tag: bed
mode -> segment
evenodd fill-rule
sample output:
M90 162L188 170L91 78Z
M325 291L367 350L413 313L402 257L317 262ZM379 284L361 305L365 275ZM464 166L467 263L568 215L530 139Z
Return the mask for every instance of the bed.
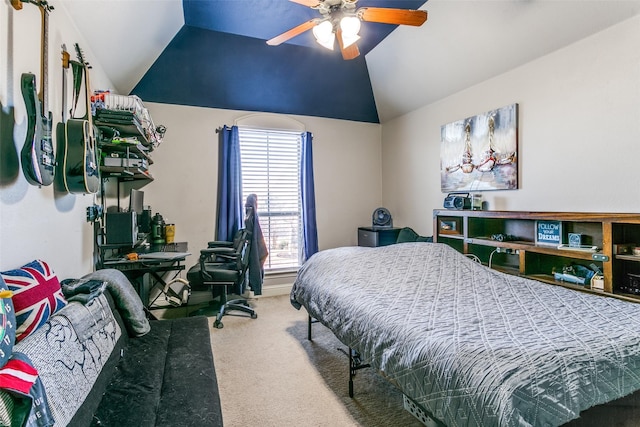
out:
M475 262L446 245L434 243L405 243L377 248L347 247L325 250L314 255L301 267L291 292L291 303L297 308L304 307L312 317L326 326L345 344L420 407L443 424L452 427L523 426L558 426L578 417L587 408L627 396L640 388L640 305L613 298L573 290L495 271Z

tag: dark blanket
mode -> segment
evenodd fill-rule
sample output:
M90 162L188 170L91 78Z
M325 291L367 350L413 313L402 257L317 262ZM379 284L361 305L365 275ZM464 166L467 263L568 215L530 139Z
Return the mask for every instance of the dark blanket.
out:
M213 359L210 347L209 329L206 317L191 317L171 320L151 321L151 331L142 337L130 339L93 419L92 426L115 426L119 425L169 427L187 427L222 426L222 416Z

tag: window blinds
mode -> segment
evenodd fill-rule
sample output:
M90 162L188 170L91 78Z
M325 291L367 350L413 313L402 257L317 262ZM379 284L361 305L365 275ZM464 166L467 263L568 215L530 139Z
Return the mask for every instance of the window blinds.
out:
M265 270L272 271L282 269L298 268L301 230L301 202L299 186L301 134L294 132L239 128L242 174L242 185L243 201L251 192L258 195L258 212L260 223L269 251L269 256L265 264Z

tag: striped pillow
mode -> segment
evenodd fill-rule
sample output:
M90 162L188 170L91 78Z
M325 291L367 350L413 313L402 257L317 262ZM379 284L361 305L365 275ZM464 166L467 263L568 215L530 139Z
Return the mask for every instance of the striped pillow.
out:
M0 273L9 288L13 293L12 300L16 318L16 343L25 338L46 322L52 315L67 304L62 292L58 277L46 262L39 260L35 260L18 269Z

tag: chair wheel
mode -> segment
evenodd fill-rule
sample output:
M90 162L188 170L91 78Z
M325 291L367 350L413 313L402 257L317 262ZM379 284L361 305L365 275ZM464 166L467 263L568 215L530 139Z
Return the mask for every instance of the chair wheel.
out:
M224 326L222 322L218 320L214 321L214 322L213 326L218 329L222 329Z
M256 319L258 317L257 313L251 313L251 317L252 319Z

